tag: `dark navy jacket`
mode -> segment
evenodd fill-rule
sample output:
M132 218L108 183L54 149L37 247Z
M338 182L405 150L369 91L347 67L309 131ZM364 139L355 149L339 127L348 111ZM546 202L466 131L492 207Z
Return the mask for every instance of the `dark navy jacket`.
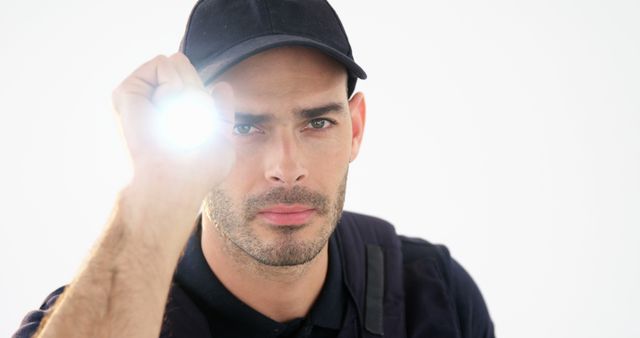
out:
M399 236L390 224L377 218L348 212L344 213L331 239L332 250L339 258L345 292L341 297L347 298L342 323L336 332L338 338L360 337L364 338L381 337L403 338L408 337L441 338L494 338L494 328L482 295L471 277L450 255L445 246L432 244L424 240ZM193 236L178 266L166 308L161 337L189 337L198 338L219 337L212 318L207 318L202 299L189 290L189 282L185 277L189 262L186 258L193 254L203 255ZM30 338L35 332L41 320L51 309L57 298L64 290L64 286L50 294L40 308L27 314L14 338ZM303 327L288 337L316 337Z

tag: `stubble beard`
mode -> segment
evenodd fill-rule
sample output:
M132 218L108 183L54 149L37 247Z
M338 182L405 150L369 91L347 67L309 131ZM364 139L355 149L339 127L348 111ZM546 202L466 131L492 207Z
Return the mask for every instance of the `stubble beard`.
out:
M239 209L222 189L216 189L209 193L205 201L205 213L215 225L219 233L227 243L233 246L232 251L239 250L260 264L268 266L279 267L295 266L302 265L311 261L321 252L333 232L342 213L345 198L347 173L344 177L333 200L324 195L300 186L287 190L281 187L270 190L265 193L248 197ZM313 237L306 239L297 239L297 233L312 224L284 226L280 225L271 229L278 232L275 240L267 241L260 238L252 227L252 221L256 220L259 210L275 204L301 204L308 205L315 209L315 219L321 222L319 229Z

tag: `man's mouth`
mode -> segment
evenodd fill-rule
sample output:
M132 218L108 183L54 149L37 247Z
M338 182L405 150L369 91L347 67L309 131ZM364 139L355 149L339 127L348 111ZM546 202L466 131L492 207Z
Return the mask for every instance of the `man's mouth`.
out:
M308 223L315 212L314 208L304 205L297 204L289 205L282 204L259 210L261 211L257 214L270 224L277 225L300 225Z

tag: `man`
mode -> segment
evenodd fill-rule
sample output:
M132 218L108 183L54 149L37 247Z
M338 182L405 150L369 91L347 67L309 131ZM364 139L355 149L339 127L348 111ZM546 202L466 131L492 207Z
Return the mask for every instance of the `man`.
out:
M386 337L493 337L493 326L479 290L465 271L449 255L445 247L396 235L390 224L368 216L342 212L348 168L358 153L365 125L365 95L353 92L357 78L365 79L365 72L355 63L343 27L331 7L324 0L199 0L191 15L179 53L169 57L159 56L139 67L114 93L114 102L134 165L134 177L122 191L107 227L81 271L69 286L52 292L40 309L27 315L15 337ZM153 126L163 102L190 91L206 92L219 113L219 128L202 145L179 152L159 142Z

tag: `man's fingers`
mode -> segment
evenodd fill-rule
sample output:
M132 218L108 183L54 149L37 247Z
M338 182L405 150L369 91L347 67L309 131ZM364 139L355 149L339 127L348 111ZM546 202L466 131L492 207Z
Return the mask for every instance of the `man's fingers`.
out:
M158 86L157 71L158 64L164 57L166 60L166 56L162 55L158 55L141 65L126 78L123 81L115 91L119 91L138 94L149 98L153 93L154 88Z
M185 86L189 86L198 89L205 89L201 79L196 70L187 57L181 52L177 52L169 57L169 61L171 61L180 75L182 79Z
M182 86L182 80L165 55L158 55L141 65L126 78L112 93L112 99L115 110L121 115L125 100L123 98L133 95L145 98L151 102L159 86L164 83L165 87L161 91L172 90L179 90ZM171 84L172 81L177 83Z
M158 103L167 97L178 93L185 88L185 84L177 68L169 58L163 57L158 60L156 71L158 84L151 99L152 103Z
M113 101L116 111L120 112L122 105L122 96L135 95L147 98L150 102L157 103L170 96L178 93L187 87L191 87L198 90L204 90L204 86L197 72L187 57L183 53L179 52L168 57L163 55L159 55L148 61L139 67L119 85L113 94Z

